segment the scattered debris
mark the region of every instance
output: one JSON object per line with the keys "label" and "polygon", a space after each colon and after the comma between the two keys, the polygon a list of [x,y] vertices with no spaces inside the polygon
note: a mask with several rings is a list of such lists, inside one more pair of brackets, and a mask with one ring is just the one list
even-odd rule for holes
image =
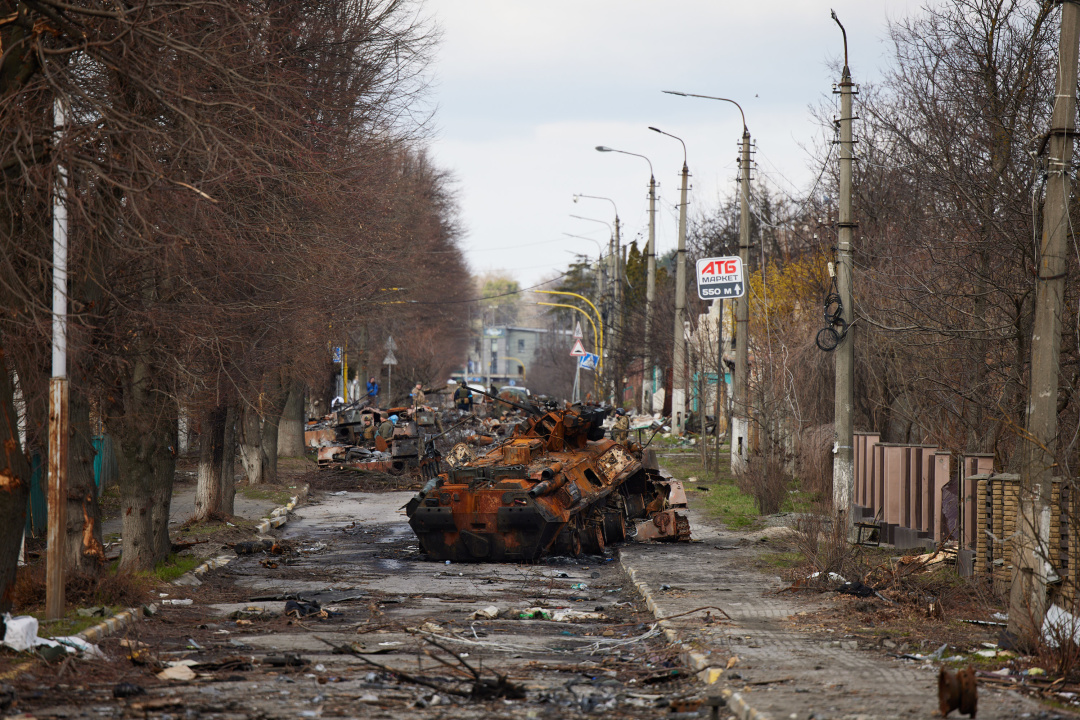
{"label": "scattered debris", "polygon": [[631,442],[621,444],[605,437],[603,422],[608,409],[579,406],[561,411],[552,405],[544,409],[503,400],[532,416],[507,439],[496,443],[479,458],[458,446],[450,470],[432,477],[405,508],[422,549],[431,559],[461,561],[531,561],[551,552],[576,556],[583,552],[601,554],[607,545],[632,539],[690,541],[689,521],[674,509],[687,507],[681,482],[664,478],[656,468],[646,466],[643,448]]}
{"label": "scattered debris", "polygon": [[[417,677],[376,662],[346,646],[337,646],[323,638],[319,638],[323,642],[341,652],[358,658],[363,662],[395,677],[399,680],[430,688],[438,692],[474,700],[513,699],[524,699],[526,695],[523,687],[508,680],[507,676],[496,673],[494,678],[483,677],[480,672],[466,661],[461,653],[454,652],[432,638],[425,638],[425,655],[451,670],[463,671],[467,679],[450,679],[440,680]],[[426,705],[437,704],[432,697],[425,700]],[[465,684],[468,690],[458,686]]]}
{"label": "scattered debris", "polygon": [[187,681],[194,680],[197,676],[194,670],[190,666],[183,664],[174,664],[167,667],[157,674],[158,679],[167,680]]}
{"label": "scattered debris", "polygon": [[112,694],[114,698],[123,699],[147,694],[145,689],[141,686],[126,682],[122,682],[113,687]]}
{"label": "scattered debris", "polygon": [[308,602],[293,600],[288,600],[285,605],[284,614],[291,617],[298,618],[318,617],[324,619],[329,617],[329,613],[325,610],[321,608],[319,604],[315,602]]}

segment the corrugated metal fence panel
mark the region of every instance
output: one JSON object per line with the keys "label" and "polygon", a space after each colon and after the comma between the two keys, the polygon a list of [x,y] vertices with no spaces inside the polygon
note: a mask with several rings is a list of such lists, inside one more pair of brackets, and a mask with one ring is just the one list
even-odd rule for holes
{"label": "corrugated metal fence panel", "polygon": [[118,480],[118,467],[111,437],[107,435],[93,436],[93,446],[95,451],[94,466],[94,478],[99,494]]}
{"label": "corrugated metal fence panel", "polygon": [[43,535],[47,528],[47,492],[44,484],[45,476],[42,460],[40,454],[34,454],[31,458],[31,470],[30,495],[28,503],[25,533],[32,537],[38,537]]}

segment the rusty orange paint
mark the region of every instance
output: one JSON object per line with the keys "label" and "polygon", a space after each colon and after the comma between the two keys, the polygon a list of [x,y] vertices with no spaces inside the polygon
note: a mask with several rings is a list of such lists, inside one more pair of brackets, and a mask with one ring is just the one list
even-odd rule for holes
{"label": "rusty orange paint", "polygon": [[[625,539],[628,522],[668,510],[669,487],[657,472],[642,465],[640,453],[605,437],[600,423],[606,411],[596,410],[549,411],[516,428],[512,436],[491,449],[485,456],[465,463],[433,479],[407,506],[410,523],[428,557],[438,560],[473,561],[534,560],[548,552],[601,552],[607,544]],[[664,518],[665,528],[680,529],[673,518]]]}
{"label": "rusty orange paint", "polygon": [[2,470],[0,473],[0,491],[7,492],[15,492],[21,487],[23,483],[21,479],[9,470]]}

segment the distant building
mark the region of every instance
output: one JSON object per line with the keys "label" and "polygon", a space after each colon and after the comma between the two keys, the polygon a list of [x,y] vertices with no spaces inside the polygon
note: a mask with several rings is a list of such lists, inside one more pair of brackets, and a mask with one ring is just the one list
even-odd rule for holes
{"label": "distant building", "polygon": [[528,386],[528,378],[536,361],[539,348],[557,336],[571,337],[572,333],[567,330],[557,330],[511,326],[486,326],[470,346],[465,373],[470,382],[482,383],[486,385],[494,384],[500,387],[506,385]]}

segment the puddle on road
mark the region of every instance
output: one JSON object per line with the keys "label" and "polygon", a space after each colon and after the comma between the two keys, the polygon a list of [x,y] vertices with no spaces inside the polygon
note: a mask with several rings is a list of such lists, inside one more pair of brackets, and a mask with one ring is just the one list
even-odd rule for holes
{"label": "puddle on road", "polygon": [[381,558],[375,561],[376,566],[382,569],[391,570],[399,570],[405,567],[404,563],[398,560]]}

